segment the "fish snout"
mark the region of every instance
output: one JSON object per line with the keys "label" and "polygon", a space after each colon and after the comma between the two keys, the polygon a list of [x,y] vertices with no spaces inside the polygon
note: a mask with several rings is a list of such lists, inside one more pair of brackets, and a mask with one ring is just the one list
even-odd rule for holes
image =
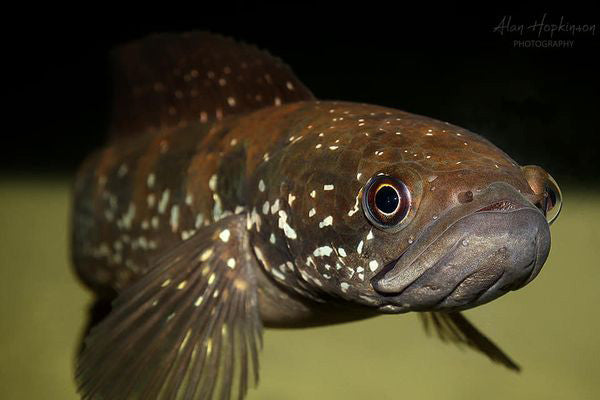
{"label": "fish snout", "polygon": [[543,214],[537,209],[531,206],[511,204],[507,207],[506,201],[501,204],[493,204],[459,219],[433,238],[424,238],[422,243],[417,243],[395,262],[373,279],[373,288],[388,300],[380,310],[384,312],[396,312],[438,310],[458,310],[470,308],[486,303],[511,291],[521,288],[535,278],[547,258],[550,248],[550,235],[549,226]]}

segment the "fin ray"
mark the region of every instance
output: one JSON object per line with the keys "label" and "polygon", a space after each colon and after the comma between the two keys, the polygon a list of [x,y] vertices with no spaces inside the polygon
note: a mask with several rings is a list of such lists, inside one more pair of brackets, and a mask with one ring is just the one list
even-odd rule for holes
{"label": "fin ray", "polygon": [[230,115],[253,111],[263,107],[304,100],[313,100],[314,96],[295,76],[289,67],[277,58],[253,46],[235,41],[220,35],[203,32],[191,32],[183,34],[156,34],[124,45],[116,49],[113,54],[114,104],[111,137],[131,136],[150,130],[174,128],[197,122],[209,123]]}
{"label": "fin ray", "polygon": [[514,371],[520,371],[520,367],[493,342],[482,333],[473,325],[459,312],[444,313],[438,312],[424,312],[419,314],[425,330],[428,335],[432,333],[432,327],[435,334],[444,342],[452,342],[460,346],[465,345],[484,354],[494,362],[499,363]]}
{"label": "fin ray", "polygon": [[[241,399],[247,390],[247,374],[252,368],[257,382],[258,372],[257,356],[250,361],[246,354],[248,348],[257,354],[256,346],[262,333],[262,326],[258,312],[254,272],[256,263],[249,250],[245,227],[245,217],[236,215],[224,219],[199,231],[196,235],[177,246],[156,262],[148,274],[121,293],[115,301],[113,311],[90,333],[78,362],[77,380],[83,399],[107,398],[114,399],[215,399],[228,400],[235,391]],[[217,237],[223,229],[229,229],[231,234],[227,244]],[[236,257],[235,268],[228,267],[227,259]]]}

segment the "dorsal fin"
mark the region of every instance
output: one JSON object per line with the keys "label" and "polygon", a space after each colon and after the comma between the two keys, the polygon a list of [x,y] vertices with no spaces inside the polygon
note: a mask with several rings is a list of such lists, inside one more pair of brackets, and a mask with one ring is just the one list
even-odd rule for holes
{"label": "dorsal fin", "polygon": [[253,46],[236,42],[229,38],[205,32],[194,32],[182,34],[158,34],[126,44],[116,49],[113,55],[114,93],[114,107],[110,138],[135,135],[150,130],[184,126],[197,121],[209,123],[229,115],[252,111],[263,107],[304,100],[314,99],[313,95],[295,76],[289,67],[277,58]]}

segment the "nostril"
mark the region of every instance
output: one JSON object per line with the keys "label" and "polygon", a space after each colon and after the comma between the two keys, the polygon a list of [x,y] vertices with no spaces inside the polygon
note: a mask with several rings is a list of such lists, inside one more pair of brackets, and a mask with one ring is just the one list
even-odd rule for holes
{"label": "nostril", "polygon": [[463,204],[471,202],[473,199],[473,192],[471,191],[466,191],[459,193],[457,196],[459,202]]}

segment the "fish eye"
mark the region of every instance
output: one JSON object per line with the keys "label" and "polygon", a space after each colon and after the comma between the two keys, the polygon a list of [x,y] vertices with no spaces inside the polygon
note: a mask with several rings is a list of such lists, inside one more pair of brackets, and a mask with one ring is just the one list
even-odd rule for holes
{"label": "fish eye", "polygon": [[380,228],[385,228],[394,226],[402,222],[407,215],[410,208],[411,201],[410,192],[403,182],[395,178],[385,175],[378,175],[371,179],[367,184],[363,193],[363,206],[364,212],[368,220],[374,225]]}

